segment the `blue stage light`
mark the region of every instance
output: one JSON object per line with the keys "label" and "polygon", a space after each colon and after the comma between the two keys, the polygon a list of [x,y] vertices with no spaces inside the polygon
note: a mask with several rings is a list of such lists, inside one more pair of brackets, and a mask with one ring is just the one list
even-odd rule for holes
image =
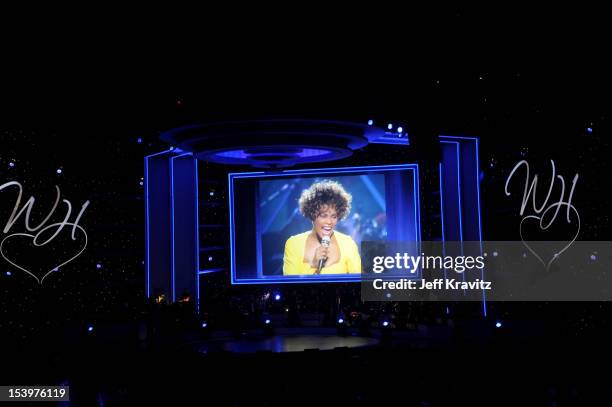
{"label": "blue stage light", "polygon": [[10,271],[6,271],[6,275],[9,276],[13,275],[12,274]]}
{"label": "blue stage light", "polygon": [[281,295],[280,294],[276,294],[274,298],[277,302],[278,301],[281,299]]}
{"label": "blue stage light", "polygon": [[202,322],[201,325],[202,328],[206,328],[208,326],[207,322]]}
{"label": "blue stage light", "polygon": [[265,322],[266,325],[268,325],[272,322],[271,321],[270,319],[266,319]]}
{"label": "blue stage light", "polygon": [[373,126],[373,120],[370,119],[370,121],[369,119],[367,124],[371,126],[372,124]]}
{"label": "blue stage light", "polygon": [[397,131],[398,133],[402,133],[403,132],[403,128],[402,127],[398,127]]}
{"label": "blue stage light", "polygon": [[212,191],[210,191],[209,194],[209,196],[214,196],[214,192]]}
{"label": "blue stage light", "polygon": [[60,168],[59,168],[56,170],[57,174],[61,174],[62,173],[62,169]]}
{"label": "blue stage light", "polygon": [[102,266],[99,262],[97,265],[96,263],[96,268],[99,269],[103,268],[102,267]]}
{"label": "blue stage light", "polygon": [[138,138],[137,141],[137,143],[141,144],[143,140],[141,139],[143,138]]}
{"label": "blue stage light", "polygon": [[383,321],[382,325],[385,327],[388,327],[389,326],[389,322],[387,321]]}
{"label": "blue stage light", "polygon": [[390,122],[387,127],[390,131],[393,127],[393,126]]}
{"label": "blue stage light", "polygon": [[588,128],[586,129],[588,133],[592,133],[593,131],[594,130],[590,127],[586,127]]}
{"label": "blue stage light", "polygon": [[9,162],[9,167],[14,167],[15,165],[15,163],[13,162]]}
{"label": "blue stage light", "polygon": [[89,331],[87,332],[91,332],[95,329],[94,328],[93,326],[88,326],[87,330]]}
{"label": "blue stage light", "polygon": [[498,321],[499,322],[496,322],[495,326],[497,327],[495,328],[500,328],[502,327],[502,323]]}
{"label": "blue stage light", "polygon": [[590,257],[591,260],[593,261],[597,260],[597,256],[594,254],[593,253]]}
{"label": "blue stage light", "polygon": [[344,323],[344,319],[343,318],[339,318],[338,320],[338,324],[343,324]]}

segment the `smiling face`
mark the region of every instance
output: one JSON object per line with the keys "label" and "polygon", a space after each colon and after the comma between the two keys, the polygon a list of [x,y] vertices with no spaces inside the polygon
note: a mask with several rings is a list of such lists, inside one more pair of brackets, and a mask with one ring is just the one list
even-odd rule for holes
{"label": "smiling face", "polygon": [[325,236],[331,236],[336,225],[338,221],[338,216],[335,207],[330,205],[322,205],[319,212],[318,216],[314,220],[313,230],[317,235],[320,240]]}

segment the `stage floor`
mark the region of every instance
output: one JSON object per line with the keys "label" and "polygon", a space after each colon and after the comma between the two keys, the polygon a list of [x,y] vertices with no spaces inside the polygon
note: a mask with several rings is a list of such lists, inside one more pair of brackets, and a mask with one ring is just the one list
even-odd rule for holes
{"label": "stage floor", "polygon": [[237,353],[252,353],[265,351],[278,353],[293,352],[301,352],[312,349],[317,349],[322,351],[337,348],[356,348],[361,347],[374,346],[378,344],[379,340],[375,338],[352,336],[324,335],[277,335],[269,337],[261,337],[225,340],[210,341],[198,347],[198,351],[206,354],[212,352],[216,352],[223,351]]}

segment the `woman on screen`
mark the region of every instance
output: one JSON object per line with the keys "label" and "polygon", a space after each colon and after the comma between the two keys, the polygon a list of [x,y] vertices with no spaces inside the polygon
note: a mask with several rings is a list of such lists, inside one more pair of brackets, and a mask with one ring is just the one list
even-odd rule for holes
{"label": "woman on screen", "polygon": [[356,274],[361,273],[361,260],[357,246],[351,237],[334,230],[338,222],[346,218],[350,212],[352,197],[338,182],[327,180],[312,184],[308,189],[303,191],[299,200],[299,209],[301,214],[312,221],[312,229],[290,237],[285,244],[283,270],[283,275],[345,274]]}

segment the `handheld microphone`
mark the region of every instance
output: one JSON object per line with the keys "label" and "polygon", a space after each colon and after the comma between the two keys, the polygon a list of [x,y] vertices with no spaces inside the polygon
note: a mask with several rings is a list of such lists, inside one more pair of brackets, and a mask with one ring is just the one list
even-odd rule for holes
{"label": "handheld microphone", "polygon": [[[324,247],[329,247],[331,242],[331,240],[329,236],[323,236],[321,241],[321,245]],[[321,271],[326,261],[326,258],[320,258],[319,261],[317,270],[316,274],[320,274]]]}

